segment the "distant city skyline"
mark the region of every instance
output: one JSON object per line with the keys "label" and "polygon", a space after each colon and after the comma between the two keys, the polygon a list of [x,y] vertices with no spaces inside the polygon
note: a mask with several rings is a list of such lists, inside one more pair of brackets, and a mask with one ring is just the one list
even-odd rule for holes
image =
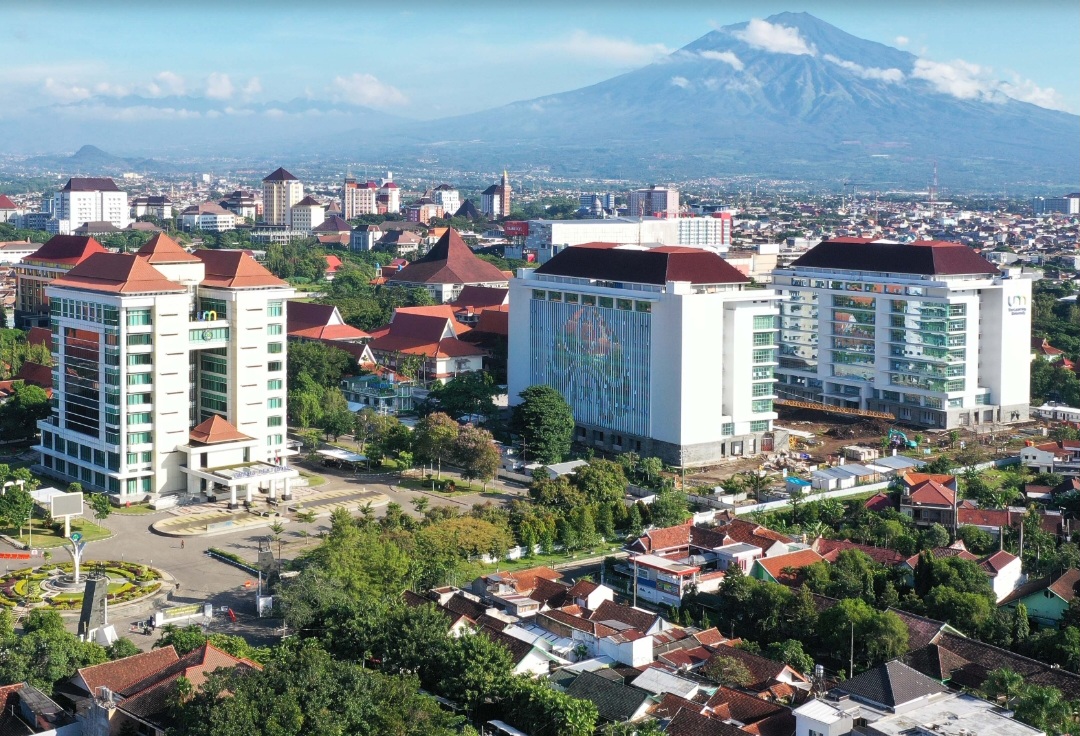
{"label": "distant city skyline", "polygon": [[808,12],[850,33],[910,52],[932,63],[933,71],[957,96],[990,90],[1049,108],[1080,114],[1080,6],[1075,1],[959,3],[858,4],[838,1],[798,5],[776,2],[656,5],[615,3],[514,6],[486,2],[457,4],[412,3],[404,10],[386,6],[322,3],[310,10],[294,3],[156,5],[0,2],[5,19],[8,62],[0,86],[5,103],[0,122],[36,108],[82,102],[79,114],[95,120],[193,114],[211,104],[229,114],[284,114],[271,104],[303,98],[346,106],[363,106],[410,118],[431,119],[470,112],[589,85],[658,60],[713,29],[789,10]]}

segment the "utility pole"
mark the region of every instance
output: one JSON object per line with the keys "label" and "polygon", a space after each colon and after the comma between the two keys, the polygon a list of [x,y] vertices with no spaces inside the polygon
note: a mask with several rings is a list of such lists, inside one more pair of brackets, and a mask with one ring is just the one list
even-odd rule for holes
{"label": "utility pole", "polygon": [[849,669],[848,676],[849,680],[853,675],[854,665],[854,623],[853,621],[850,623],[851,629],[850,658],[849,663]]}

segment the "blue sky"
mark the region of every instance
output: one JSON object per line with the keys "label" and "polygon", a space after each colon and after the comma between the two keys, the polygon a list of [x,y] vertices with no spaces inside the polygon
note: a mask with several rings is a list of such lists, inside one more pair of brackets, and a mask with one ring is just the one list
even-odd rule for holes
{"label": "blue sky", "polygon": [[0,94],[9,113],[45,105],[104,97],[185,95],[235,105],[307,98],[368,106],[409,117],[428,118],[467,112],[591,84],[646,64],[717,27],[786,11],[806,11],[855,35],[902,48],[934,62],[949,63],[963,85],[1006,85],[1011,96],[1080,114],[1080,4],[1076,0],[912,2],[682,2],[410,2],[403,11],[396,3],[295,2],[130,2],[0,2],[5,34],[4,68],[0,75]]}

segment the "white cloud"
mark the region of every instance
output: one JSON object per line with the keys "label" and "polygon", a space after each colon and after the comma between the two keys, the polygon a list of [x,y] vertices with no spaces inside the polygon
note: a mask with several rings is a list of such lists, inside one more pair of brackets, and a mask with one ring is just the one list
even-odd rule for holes
{"label": "white cloud", "polygon": [[691,86],[690,82],[687,78],[680,76],[673,76],[670,81],[672,85],[685,89]]}
{"label": "white cloud", "polygon": [[900,69],[894,68],[889,68],[885,69],[874,67],[865,67],[853,62],[841,59],[832,55],[826,54],[823,58],[828,61],[841,67],[849,71],[862,78],[867,79],[877,80],[889,83],[898,83],[903,81],[905,75]]}
{"label": "white cloud", "polygon": [[95,95],[114,97],[124,97],[132,94],[132,88],[124,85],[113,84],[106,82],[100,82],[95,85],[93,89]]}
{"label": "white cloud", "polygon": [[408,98],[399,90],[391,85],[385,84],[372,75],[365,73],[355,73],[348,77],[339,76],[334,79],[332,85],[332,91],[336,99],[352,104],[378,108],[403,105],[408,103]]}
{"label": "white cloud", "polygon": [[90,97],[92,93],[88,88],[75,85],[67,85],[56,82],[53,78],[49,77],[45,79],[43,88],[46,94],[62,102],[72,102],[82,100]]}
{"label": "white cloud", "polygon": [[903,47],[907,46],[910,42],[909,38],[903,35],[899,35],[894,39],[894,43],[898,46]]}
{"label": "white cloud", "polygon": [[208,98],[215,99],[225,100],[231,98],[235,92],[235,88],[228,74],[215,72],[210,74],[207,80],[206,89],[205,93]]}
{"label": "white cloud", "polygon": [[655,62],[674,51],[659,43],[643,44],[628,40],[612,38],[590,34],[582,30],[575,30],[568,37],[540,44],[541,50],[578,59],[605,62],[616,67],[640,66]]}
{"label": "white cloud", "polygon": [[242,93],[245,98],[249,98],[256,95],[262,91],[261,80],[257,77],[251,77],[242,89]]}
{"label": "white cloud", "polygon": [[698,53],[702,58],[726,63],[733,67],[735,70],[740,71],[744,68],[744,64],[732,51],[721,51],[705,50]]}
{"label": "white cloud", "polygon": [[752,19],[745,29],[732,33],[739,39],[751,46],[775,53],[798,55],[817,55],[817,49],[801,37],[798,29],[778,24],[773,24],[761,19]]}
{"label": "white cloud", "polygon": [[283,110],[276,108],[271,108],[264,111],[264,116],[272,118],[280,118],[285,116],[286,114]]}
{"label": "white cloud", "polygon": [[87,119],[111,121],[136,122],[152,120],[167,120],[200,118],[203,114],[198,111],[181,108],[161,107],[142,105],[127,107],[116,107],[108,105],[95,104],[90,103],[57,108],[57,113],[76,119]]}
{"label": "white cloud", "polygon": [[1010,98],[1051,109],[1066,109],[1060,94],[1052,88],[1041,88],[1032,81],[1013,74],[1013,81],[1002,81],[994,75],[993,69],[959,59],[948,62],[938,62],[925,59],[917,59],[911,76],[928,81],[937,91],[962,99],[976,99],[1000,103]]}
{"label": "white cloud", "polygon": [[154,77],[156,86],[165,94],[176,95],[183,95],[186,90],[186,84],[183,77],[170,71],[162,71]]}

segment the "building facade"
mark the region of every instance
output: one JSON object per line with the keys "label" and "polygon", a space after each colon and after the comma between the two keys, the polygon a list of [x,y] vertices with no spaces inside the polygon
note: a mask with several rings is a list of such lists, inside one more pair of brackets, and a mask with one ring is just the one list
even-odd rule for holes
{"label": "building facade", "polygon": [[181,214],[181,227],[186,230],[198,230],[210,232],[222,232],[231,231],[236,228],[236,215],[231,211],[212,201],[186,207]]}
{"label": "building facade", "polygon": [[706,217],[686,217],[676,219],[677,227],[677,241],[679,245],[715,249],[722,253],[726,253],[731,246],[732,234],[732,218],[730,213],[718,213],[717,215]]}
{"label": "building facade", "polygon": [[629,193],[627,215],[631,217],[639,217],[648,216],[668,218],[677,217],[679,212],[679,193],[677,189],[654,185],[647,188],[633,190]]}
{"label": "building facade", "polygon": [[345,219],[350,220],[363,215],[377,214],[378,210],[377,206],[378,186],[373,180],[365,183],[358,183],[355,179],[347,178],[344,183],[343,187],[342,208]]}
{"label": "building facade", "polygon": [[530,385],[541,384],[557,388],[574,410],[577,442],[611,451],[631,450],[679,466],[704,466],[726,457],[769,451],[782,440],[773,432],[773,381],[777,355],[776,334],[777,296],[771,291],[747,288],[750,282],[713,252],[674,246],[647,248],[594,242],[565,250],[536,270],[522,269],[510,286],[509,395],[512,403],[520,402],[519,393]]}
{"label": "building facade", "polygon": [[111,178],[70,178],[62,189],[54,194],[51,205],[52,209],[52,220],[49,226],[49,230],[58,234],[70,234],[81,225],[88,222],[108,222],[118,229],[125,229],[130,221],[127,193],[120,190]]}
{"label": "building facade", "polygon": [[20,262],[15,268],[16,284],[16,295],[15,318],[16,326],[26,329],[33,327],[48,327],[50,318],[50,312],[47,288],[51,282],[60,277],[94,254],[107,252],[95,238],[70,235],[56,235]]}
{"label": "building facade", "polygon": [[[190,255],[161,233],[135,254],[95,253],[48,286],[54,352],[52,416],[38,423],[41,435],[39,472],[66,481],[80,481],[88,490],[109,492],[122,503],[171,494],[242,492],[268,485],[278,491],[287,476],[285,432],[286,302],[294,291],[243,252],[202,250]],[[210,455],[227,457],[227,468],[208,463]]]}
{"label": "building facade", "polygon": [[262,193],[264,222],[269,225],[276,226],[290,226],[290,214],[292,206],[301,201],[304,197],[302,183],[294,176],[283,168],[279,168],[263,179],[263,189]]}
{"label": "building facade", "polygon": [[852,409],[885,412],[911,424],[948,429],[985,423],[1027,421],[1029,412],[1031,280],[1006,277],[970,248],[957,243],[923,241],[907,244],[852,238],[822,242],[787,267],[774,271],[774,284],[782,296],[780,347],[777,392],[783,398],[821,403]]}
{"label": "building facade", "polygon": [[459,191],[448,184],[441,184],[432,191],[432,202],[440,206],[445,214],[449,216],[455,214],[461,206],[461,200]]}
{"label": "building facade", "polygon": [[290,207],[290,226],[293,231],[310,234],[313,229],[322,224],[325,218],[325,208],[314,197],[308,196]]}

